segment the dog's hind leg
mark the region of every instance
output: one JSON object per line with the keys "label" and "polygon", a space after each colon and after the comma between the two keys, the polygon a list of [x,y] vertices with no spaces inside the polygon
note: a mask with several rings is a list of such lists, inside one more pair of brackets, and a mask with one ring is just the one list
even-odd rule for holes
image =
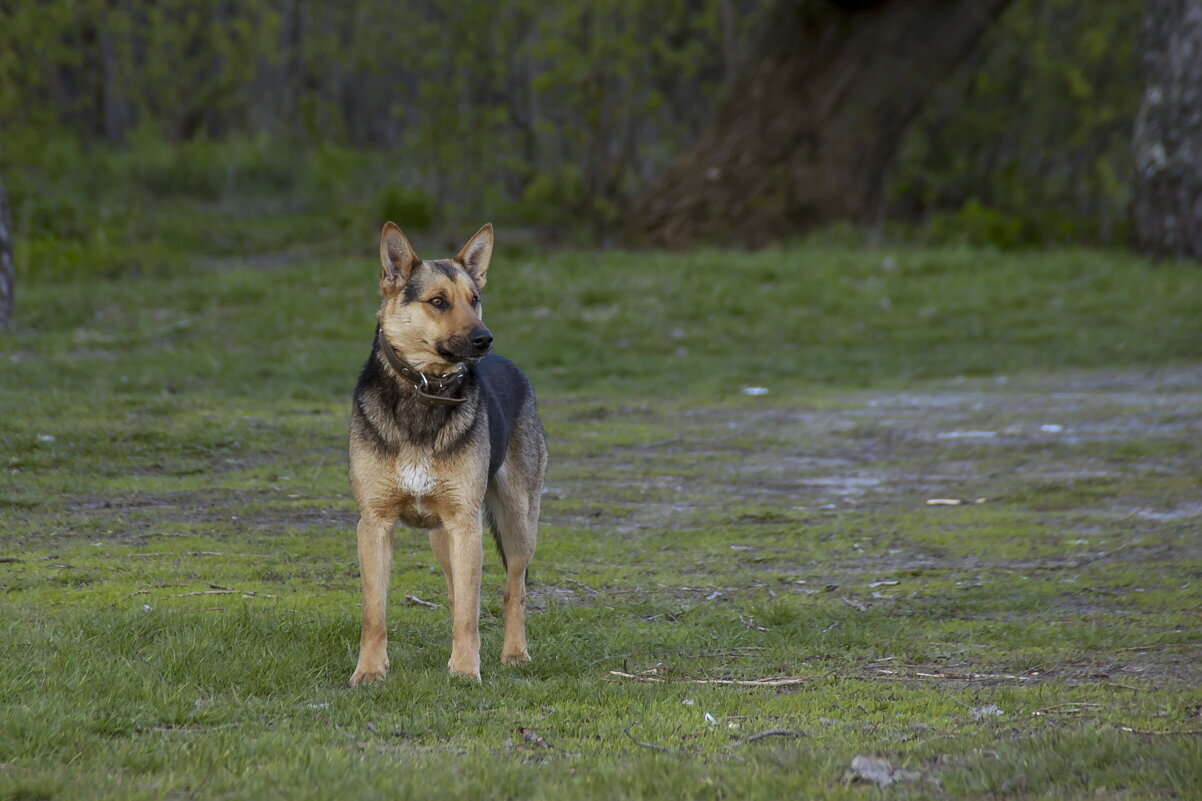
{"label": "dog's hind leg", "polygon": [[384,679],[390,666],[387,651],[386,611],[388,590],[393,554],[393,536],[394,518],[366,514],[361,517],[357,527],[358,553],[362,586],[363,612],[360,651],[357,666],[350,680],[350,686],[357,686]]}
{"label": "dog's hind leg", "polygon": [[496,475],[486,500],[494,525],[494,532],[506,569],[506,583],[504,593],[504,637],[500,662],[506,665],[515,665],[529,660],[525,629],[526,609],[526,574],[536,546],[540,495],[539,488],[533,489],[513,481],[504,465]]}

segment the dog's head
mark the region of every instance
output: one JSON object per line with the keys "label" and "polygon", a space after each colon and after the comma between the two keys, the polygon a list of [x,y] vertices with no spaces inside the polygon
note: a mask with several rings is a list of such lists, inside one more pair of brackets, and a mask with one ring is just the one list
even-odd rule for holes
{"label": "dog's head", "polygon": [[484,287],[493,245],[493,227],[486,223],[466,242],[453,259],[421,260],[396,224],[388,221],[382,230],[380,242],[380,288],[382,299],[379,316],[381,330],[387,342],[416,369],[428,373],[447,373],[461,364],[477,361],[489,352],[494,337],[482,322],[481,291]]}

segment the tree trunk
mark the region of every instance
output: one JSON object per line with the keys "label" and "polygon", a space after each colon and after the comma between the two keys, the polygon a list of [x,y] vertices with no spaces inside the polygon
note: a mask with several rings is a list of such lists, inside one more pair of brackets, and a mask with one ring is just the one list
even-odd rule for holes
{"label": "tree trunk", "polygon": [[1,180],[0,183],[0,330],[11,326],[15,286],[15,269],[13,257],[11,217],[9,211],[7,194]]}
{"label": "tree trunk", "polygon": [[104,31],[99,34],[100,51],[103,79],[103,110],[105,135],[109,142],[118,143],[123,141],[126,133],[131,126],[131,114],[130,105],[121,76],[113,33]]}
{"label": "tree trunk", "polygon": [[972,49],[1009,0],[778,0],[769,10],[758,40],[731,85],[707,131],[634,201],[620,224],[619,233],[629,243],[677,247],[704,241],[754,245],[838,220],[873,221],[879,213],[884,173],[897,151],[903,133],[937,85]]}
{"label": "tree trunk", "polygon": [[1147,74],[1143,103],[1135,123],[1134,142],[1136,169],[1132,213],[1137,244],[1141,249],[1156,255],[1178,258],[1202,259],[1202,0],[1146,0],[1144,27],[1144,57]]}

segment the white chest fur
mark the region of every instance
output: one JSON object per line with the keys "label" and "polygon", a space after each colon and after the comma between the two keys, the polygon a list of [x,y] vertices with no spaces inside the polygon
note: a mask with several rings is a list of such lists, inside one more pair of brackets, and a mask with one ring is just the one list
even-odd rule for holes
{"label": "white chest fur", "polygon": [[435,485],[434,476],[431,470],[430,459],[420,457],[414,458],[401,458],[397,464],[397,479],[398,487],[404,492],[418,498],[424,497],[433,491]]}

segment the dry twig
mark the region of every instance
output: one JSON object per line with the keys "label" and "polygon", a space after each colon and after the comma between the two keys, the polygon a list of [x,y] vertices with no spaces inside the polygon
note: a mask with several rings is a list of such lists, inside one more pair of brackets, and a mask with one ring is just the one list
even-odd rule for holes
{"label": "dry twig", "polygon": [[280,596],[272,594],[260,593],[252,591],[242,591],[231,589],[212,589],[210,590],[196,591],[179,594],[177,597],[202,596],[207,595],[223,595],[238,594],[248,597],[277,598]]}
{"label": "dry twig", "polygon": [[583,582],[569,578],[564,577],[561,579],[565,582],[579,586],[592,595],[599,595],[600,593],[595,589]]}
{"label": "dry twig", "polygon": [[413,594],[406,594],[405,600],[413,604],[432,609],[436,609],[438,606],[436,603],[427,601],[420,598]]}
{"label": "dry twig", "polygon": [[1103,704],[1083,702],[1065,702],[1056,704],[1033,711],[1031,716],[1042,716],[1059,710],[1065,714],[1077,714],[1087,707],[1101,707]]}
{"label": "dry twig", "polygon": [[840,600],[847,605],[861,612],[866,612],[869,608],[866,604],[849,598],[845,596],[839,596]]}
{"label": "dry twig", "polygon": [[640,741],[631,734],[628,727],[622,729],[629,739],[637,745],[644,748],[665,753],[671,753],[670,749],[653,744]]}
{"label": "dry twig", "polygon": [[[796,686],[811,680],[815,677],[767,677],[762,679],[748,680],[724,679],[681,679],[676,681],[683,683],[688,683],[712,685],[758,687],[773,687]],[[622,678],[651,683],[660,683],[667,680],[661,677],[639,675],[611,669],[610,674]]]}
{"label": "dry twig", "polygon": [[800,737],[809,736],[804,732],[785,729],[770,729],[753,734],[738,742],[737,746],[754,742],[770,737],[778,736],[795,737]]}
{"label": "dry twig", "polygon": [[903,674],[899,671],[887,671],[879,669],[880,674],[859,677],[862,678],[896,681],[910,681],[922,679],[939,679],[953,681],[965,681],[969,682],[1002,680],[1031,681],[1037,680],[1038,676],[1023,676],[1011,674],[964,674],[934,673],[917,671],[912,674]]}
{"label": "dry twig", "polygon": [[1179,735],[1189,735],[1202,734],[1202,729],[1164,730],[1154,730],[1138,729],[1126,726],[1119,726],[1118,728],[1123,731],[1135,734],[1164,736]]}

